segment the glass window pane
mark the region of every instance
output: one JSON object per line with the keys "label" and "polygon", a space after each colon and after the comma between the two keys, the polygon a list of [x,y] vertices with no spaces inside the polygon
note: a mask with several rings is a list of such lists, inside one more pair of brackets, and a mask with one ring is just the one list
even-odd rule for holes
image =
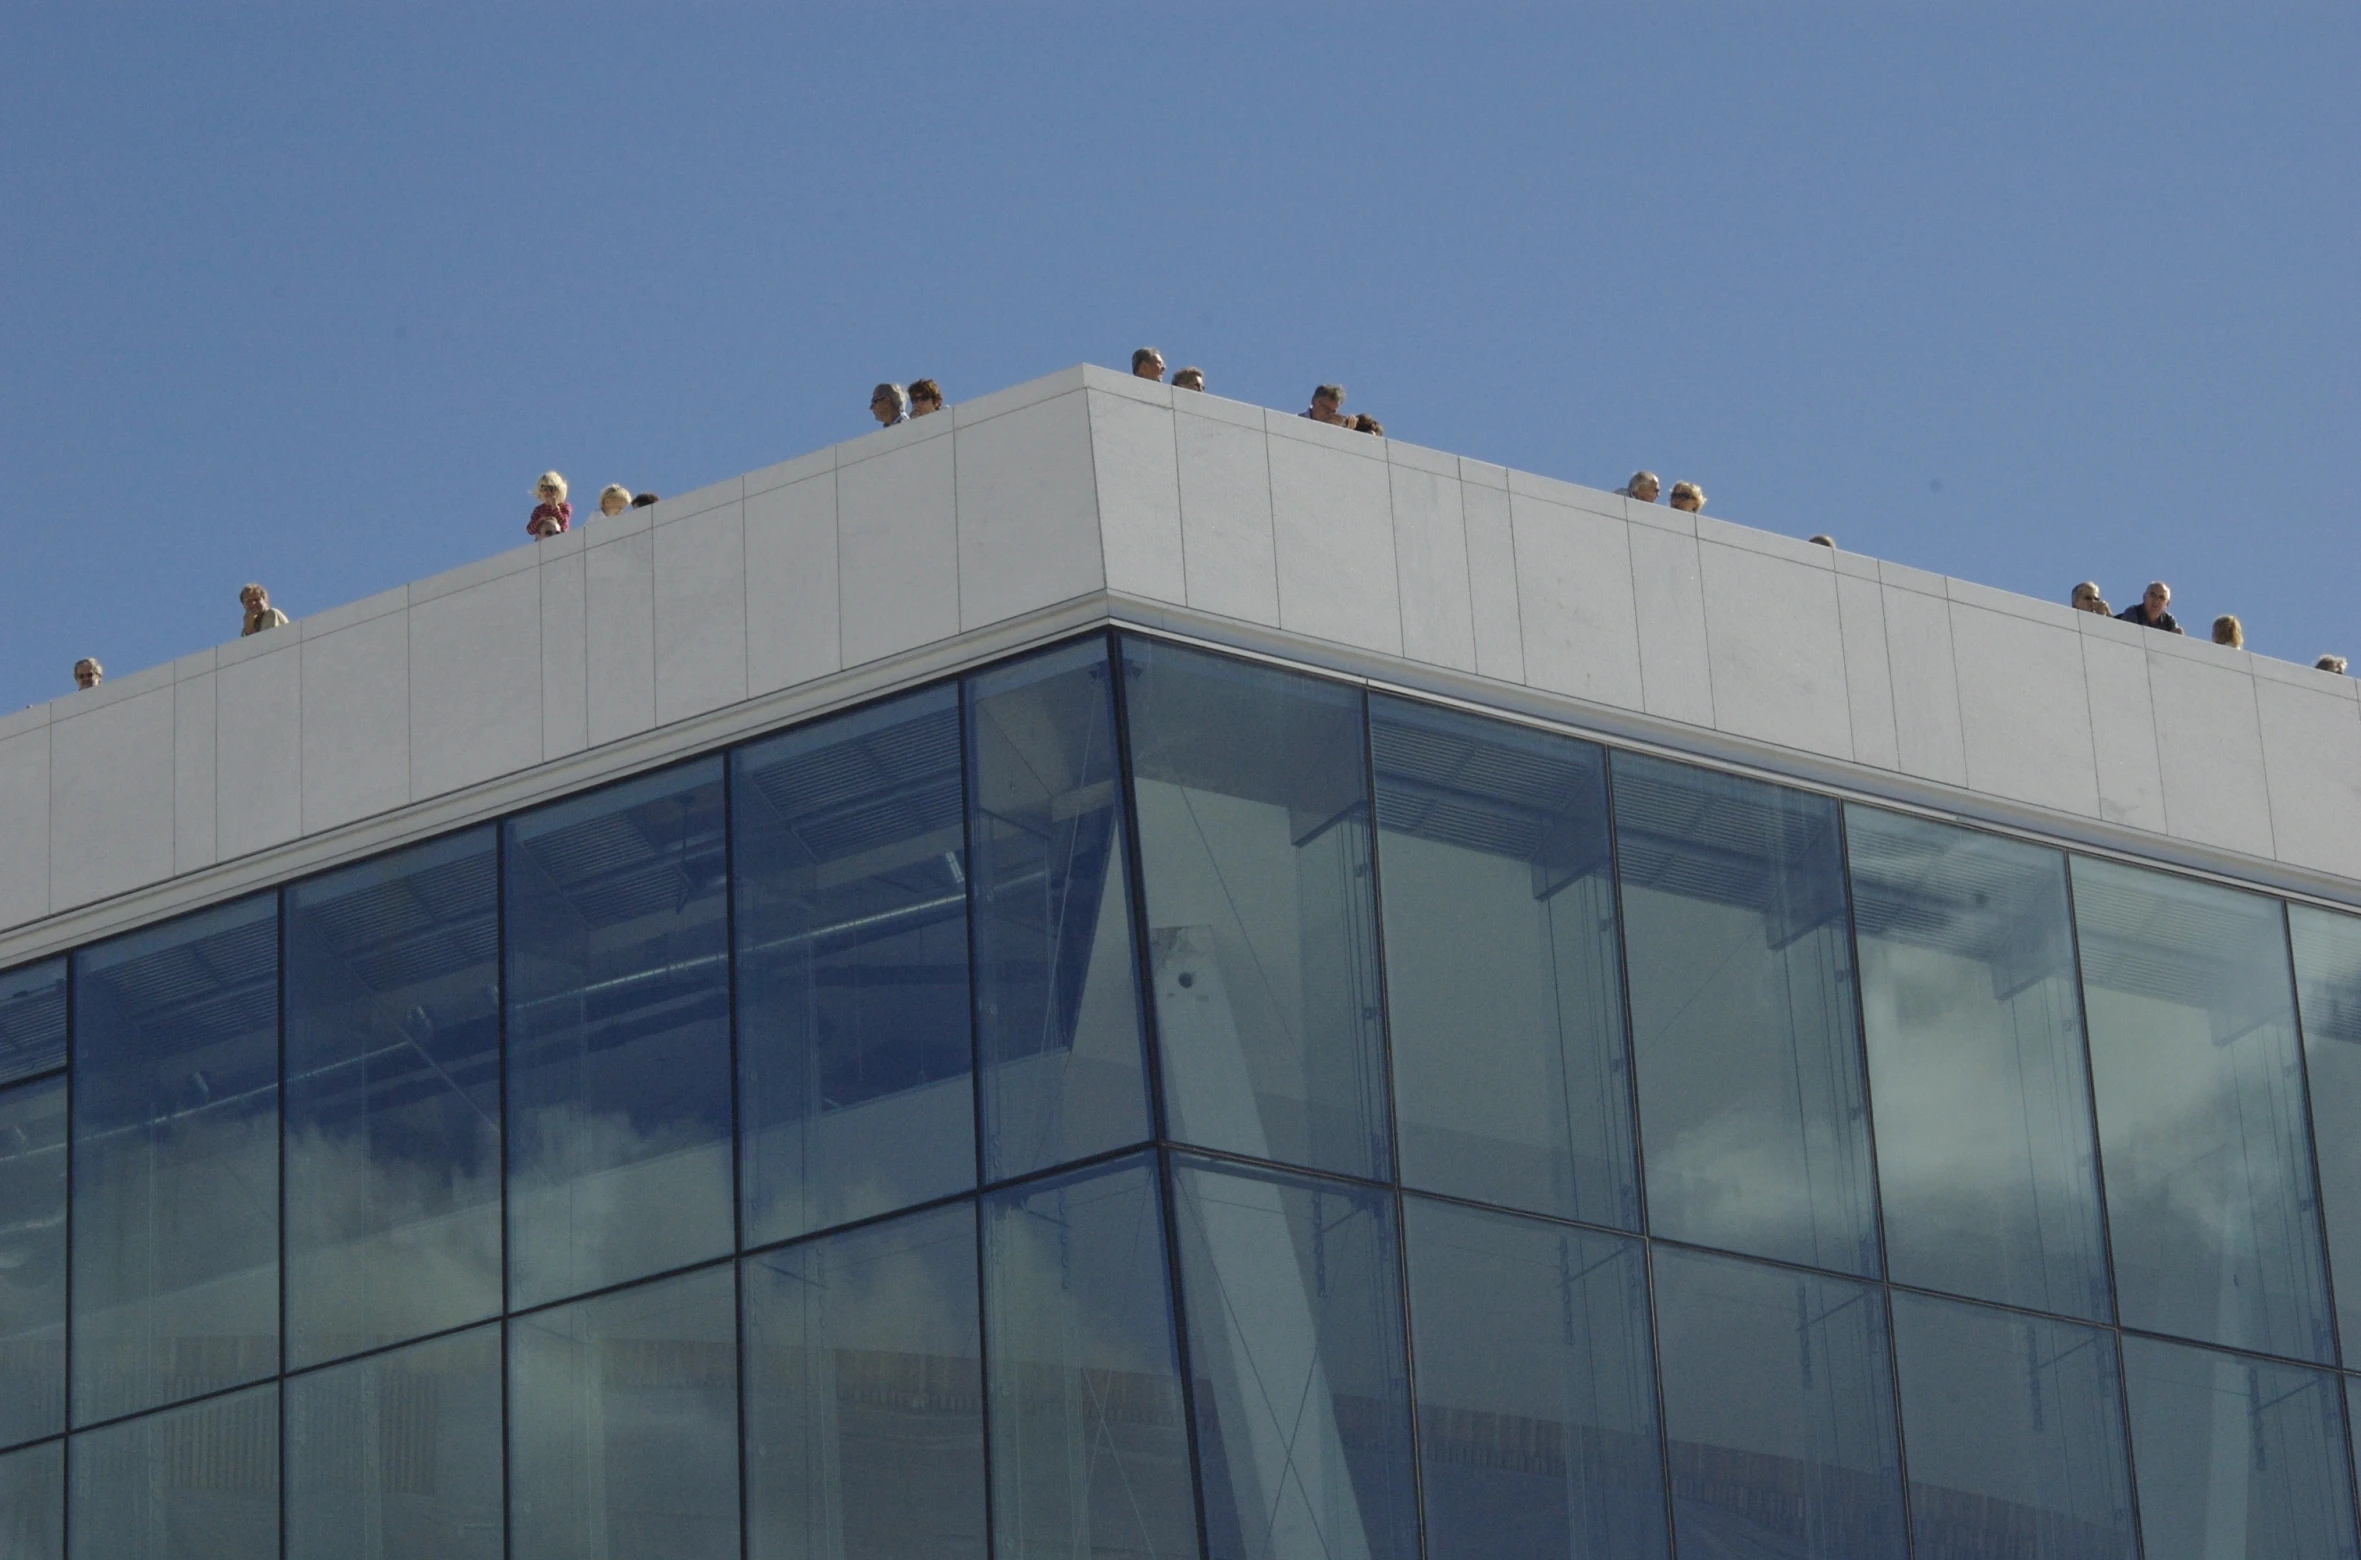
{"label": "glass window pane", "polygon": [[2347,1362],[2361,1364],[2361,919],[2291,903],[2289,913],[2325,1225],[2335,1278],[2338,1318]]}
{"label": "glass window pane", "polygon": [[1662,1381],[1679,1553],[1803,1560],[1843,1560],[1905,1553],[1904,1518],[1881,1290],[1871,1285],[1658,1246],[1654,1248]]}
{"label": "glass window pane", "polygon": [[497,1314],[501,1296],[498,887],[496,835],[485,828],[289,887],[285,905],[287,1351],[290,1368],[413,1338]]}
{"label": "glass window pane", "polygon": [[976,676],[967,683],[970,832],[975,902],[976,1002],[985,1178],[1000,1180],[1144,1140],[1149,1132],[1113,708],[1105,642],[1095,639]]}
{"label": "glass window pane", "polygon": [[1232,1152],[1382,1179],[1390,1176],[1359,689],[1147,641],[1126,639],[1122,652],[1169,1131],[1182,1140]]}
{"label": "glass window pane", "polygon": [[687,764],[525,815],[507,823],[507,1116],[509,1300],[524,1307],[725,1253],[732,1245],[726,864],[721,767],[718,759]]}
{"label": "glass window pane", "polygon": [[2126,1335],[2123,1346],[2142,1529],[2147,1560],[2351,1560],[2356,1553],[2350,1468],[2337,1378],[2330,1373]]}
{"label": "glass window pane", "polygon": [[1389,1011],[1403,1181],[1435,1192],[1636,1229],[1638,1219],[1603,751],[1590,743],[1375,695],[1371,711]]}
{"label": "glass window pane", "polygon": [[1995,1555],[2137,1560],[2114,1334],[2105,1330],[1898,1292],[1892,1301],[1916,1560],[1986,1560]]}
{"label": "glass window pane", "polygon": [[995,1554],[1002,1560],[1169,1560],[1199,1554],[1187,1433],[1172,1320],[1159,1192],[1151,1161],[1134,1160],[989,1196],[983,1204]]}
{"label": "glass window pane", "polygon": [[1644,1256],[1636,1241],[1410,1197],[1405,1208],[1428,1557],[1432,1560],[1476,1560],[1662,1556],[1668,1551]]}
{"label": "glass window pane", "polygon": [[1338,1555],[1410,1560],[1419,1549],[1392,1200],[1383,1192],[1272,1174],[1234,1173],[1182,1160],[1173,1177],[1209,1553],[1217,1560],[1309,1560]]}
{"label": "glass window pane", "polygon": [[944,686],[793,730],[733,755],[745,1229],[748,1243],[771,1241],[927,1200],[974,1185],[975,1171],[966,879],[957,689]]}
{"label": "glass window pane", "polygon": [[1875,1113],[1889,1274],[1895,1281],[2047,1311],[2106,1320],[2111,1315],[2065,863],[2061,853],[1874,809],[1847,808],[1847,836],[1861,973],[1861,995]]}
{"label": "glass window pane", "polygon": [[745,1259],[744,1271],[749,1556],[765,1560],[981,1560],[987,1545],[975,1207],[965,1202]]}
{"label": "glass window pane", "polygon": [[2279,902],[2226,888],[2108,862],[2077,858],[2073,873],[2119,1312],[2123,1325],[2299,1358],[2333,1360],[2320,1230],[2316,1221],[2285,926]]}
{"label": "glass window pane", "polygon": [[65,1499],[64,1442],[56,1441],[0,1456],[0,1554],[19,1560],[62,1560]]}
{"label": "glass window pane", "polygon": [[262,1378],[278,1369],[278,1197],[279,1175],[277,895],[262,894],[78,953],[72,1085],[72,1378],[75,1422],[109,1418]]}
{"label": "glass window pane", "polygon": [[1651,1230],[1659,1235],[1844,1271],[1875,1273],[1877,1249],[1837,808],[1825,798],[1651,758],[1617,752],[1613,761],[1618,849]]}
{"label": "glass window pane", "polygon": [[67,1039],[67,988],[65,963],[62,959],[0,973],[0,1085],[65,1066]]}
{"label": "glass window pane", "polygon": [[290,1379],[285,1384],[287,1560],[499,1560],[502,1553],[502,1365],[499,1327],[490,1325]]}
{"label": "glass window pane", "polygon": [[518,1560],[736,1560],[740,1553],[734,1275],[726,1264],[516,1318],[509,1325],[510,1557]]}
{"label": "glass window pane", "polygon": [[278,1387],[267,1385],[94,1430],[72,1438],[68,1459],[70,1553],[74,1560],[277,1560],[280,1548]]}
{"label": "glass window pane", "polygon": [[65,1428],[66,1178],[67,1099],[64,1079],[56,1078],[0,1091],[0,1447],[59,1433]]}

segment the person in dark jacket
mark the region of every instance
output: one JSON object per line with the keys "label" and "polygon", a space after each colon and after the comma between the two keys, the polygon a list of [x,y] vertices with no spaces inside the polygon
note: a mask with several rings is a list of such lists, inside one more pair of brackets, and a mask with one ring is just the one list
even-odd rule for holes
{"label": "person in dark jacket", "polygon": [[2152,581],[2146,588],[2142,600],[2116,616],[2120,620],[2175,634],[2184,633],[2176,619],[2167,609],[2172,595],[2169,586],[2161,581]]}

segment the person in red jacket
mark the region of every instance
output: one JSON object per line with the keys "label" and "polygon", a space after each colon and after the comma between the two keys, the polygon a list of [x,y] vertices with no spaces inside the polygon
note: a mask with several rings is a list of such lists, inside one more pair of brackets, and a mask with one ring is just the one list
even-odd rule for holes
{"label": "person in red jacket", "polygon": [[532,512],[527,525],[528,534],[539,539],[563,533],[570,528],[571,507],[567,499],[567,484],[562,475],[554,471],[547,471],[538,479],[534,491],[539,501]]}

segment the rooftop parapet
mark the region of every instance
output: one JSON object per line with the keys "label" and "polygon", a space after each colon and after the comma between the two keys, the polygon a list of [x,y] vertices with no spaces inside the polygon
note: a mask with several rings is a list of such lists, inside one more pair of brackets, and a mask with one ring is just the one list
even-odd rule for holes
{"label": "rooftop parapet", "polygon": [[2361,706],[2355,681],[1761,531],[1090,367],[1077,367],[515,550],[0,719],[0,964],[505,810],[1100,622],[1125,622],[1885,798],[2361,904]]}

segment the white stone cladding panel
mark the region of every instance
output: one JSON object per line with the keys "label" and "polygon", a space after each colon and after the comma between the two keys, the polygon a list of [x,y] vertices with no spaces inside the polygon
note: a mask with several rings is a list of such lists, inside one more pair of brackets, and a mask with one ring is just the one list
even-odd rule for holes
{"label": "white stone cladding panel", "polygon": [[1644,708],[1627,523],[1512,493],[1510,501],[1517,566],[1526,681],[1532,686],[1627,710]]}
{"label": "white stone cladding panel", "polygon": [[169,685],[50,725],[49,908],[55,910],[92,902],[170,875],[173,870],[174,692]]}
{"label": "white stone cladding panel", "polygon": [[174,768],[174,872],[185,873],[211,865],[218,859],[216,791],[218,776],[216,674],[206,670],[186,677],[174,684],[175,708]]}
{"label": "white stone cladding panel", "polygon": [[1853,760],[1888,770],[1899,768],[1893,681],[1887,648],[1884,591],[1874,578],[1853,576],[1840,572],[1836,581],[1840,626],[1843,637]]}
{"label": "white stone cladding panel", "polygon": [[1388,654],[1403,653],[1402,624],[1387,464],[1377,454],[1328,448],[1284,437],[1272,437],[1269,444],[1272,510],[1281,626],[1292,632]]}
{"label": "white stone cladding panel", "polygon": [[1461,485],[1456,476],[1396,463],[1389,466],[1394,544],[1404,655],[1427,663],[1468,671],[1477,669],[1467,537]]}
{"label": "white stone cladding panel", "polygon": [[653,527],[656,723],[664,724],[744,700],[748,687],[744,519],[742,502],[731,499],[681,519]]}
{"label": "white stone cladding panel", "polygon": [[2252,677],[2239,670],[2209,664],[2168,651],[2149,651],[2148,659],[2167,825],[2173,836],[2268,858],[2274,854],[2270,805]]}
{"label": "white stone cladding panel", "polygon": [[2098,774],[2092,745],[2081,635],[2070,625],[2044,625],[1954,601],[1951,606],[1955,665],[1969,783],[1973,789],[2084,816],[2098,816]]}
{"label": "white stone cladding panel", "polygon": [[545,762],[577,752],[588,746],[588,635],[586,558],[579,549],[548,559],[538,567],[541,693],[541,757]]}
{"label": "white stone cladding panel", "polygon": [[1095,394],[1087,396],[1098,512],[1103,544],[1106,584],[1110,590],[1183,605],[1188,599],[1182,527],[1177,437],[1174,411],[1115,395]]}
{"label": "white stone cladding panel", "polygon": [[750,696],[768,693],[841,670],[836,473],[831,469],[750,497],[745,504],[747,679]]}
{"label": "white stone cladding panel", "polygon": [[1175,411],[1176,458],[1179,476],[1188,607],[1213,614],[1276,627],[1280,621],[1277,565],[1274,548],[1268,440],[1260,428],[1249,428],[1213,417]]}
{"label": "white stone cladding panel", "polygon": [[9,925],[37,919],[49,912],[49,857],[51,842],[50,726],[44,724],[0,738],[0,919]]}
{"label": "white stone cladding panel", "polygon": [[959,633],[959,572],[954,473],[954,441],[947,427],[940,433],[838,469],[838,534],[842,659],[849,668]]}
{"label": "white stone cladding panel", "polygon": [[1520,684],[1526,680],[1514,539],[1507,490],[1462,479],[1461,496],[1466,529],[1477,672],[1484,676]]}
{"label": "white stone cladding panel", "polygon": [[1888,589],[1884,595],[1888,656],[1892,679],[1898,765],[1902,772],[1952,785],[1965,786],[1967,777],[1948,600],[1904,589]]}
{"label": "white stone cladding panel", "polygon": [[591,747],[650,729],[656,722],[653,540],[650,531],[641,531],[585,548],[587,740]]}
{"label": "white stone cladding panel", "polygon": [[1799,561],[1703,540],[1698,545],[1706,607],[1707,641],[1711,650],[1715,724],[1722,730],[1817,754],[1851,757],[1850,713],[1834,574],[1821,560]]}
{"label": "white stone cladding panel", "polygon": [[2105,821],[2161,834],[2166,832],[2163,784],[2147,658],[2143,648],[2086,633],[2082,645],[2091,742],[2099,791],[2099,816]]}
{"label": "white stone cladding panel", "polygon": [[283,642],[223,663],[217,675],[217,846],[221,858],[232,858],[294,839],[302,833],[301,644],[290,634]]}
{"label": "white stone cladding panel", "polygon": [[1707,727],[1716,725],[1709,636],[1698,546],[1693,535],[1634,524],[1628,528],[1644,709],[1664,718]]}
{"label": "white stone cladding panel", "polygon": [[1091,409],[1092,400],[1118,401],[1077,392],[957,429],[955,437],[959,627],[972,630],[1105,588]]}
{"label": "white stone cladding panel", "polygon": [[2254,685],[2265,761],[2274,844],[2280,859],[2309,864],[2361,879],[2361,709],[2343,689],[2310,689],[2258,675]]}
{"label": "white stone cladding panel", "polygon": [[304,640],[302,651],[302,831],[314,833],[398,807],[410,799],[408,614],[401,612]]}
{"label": "white stone cladding panel", "polygon": [[410,621],[410,776],[413,795],[423,799],[537,764],[544,754],[543,571],[529,568],[412,606]]}

